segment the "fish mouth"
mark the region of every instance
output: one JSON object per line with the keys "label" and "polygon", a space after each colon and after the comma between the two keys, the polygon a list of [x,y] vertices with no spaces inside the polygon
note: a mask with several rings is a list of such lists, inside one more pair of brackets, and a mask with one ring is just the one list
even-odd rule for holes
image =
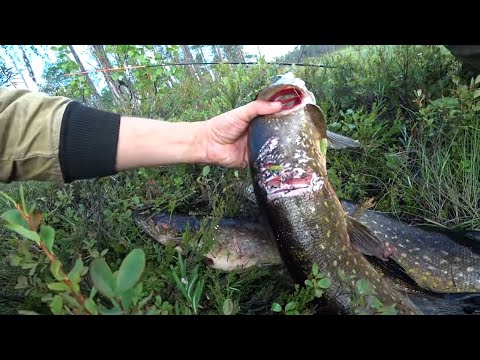
{"label": "fish mouth", "polygon": [[307,104],[316,104],[315,96],[306,88],[303,80],[297,78],[291,73],[287,73],[277,77],[273,83],[258,94],[257,99],[273,102],[280,101],[283,105],[282,110],[275,114],[279,116],[288,114],[293,112]]}
{"label": "fish mouth", "polygon": [[279,101],[283,104],[282,111],[290,110],[299,106],[303,103],[303,99],[307,96],[301,91],[303,90],[293,87],[289,87],[276,92],[267,100],[271,102],[275,102]]}

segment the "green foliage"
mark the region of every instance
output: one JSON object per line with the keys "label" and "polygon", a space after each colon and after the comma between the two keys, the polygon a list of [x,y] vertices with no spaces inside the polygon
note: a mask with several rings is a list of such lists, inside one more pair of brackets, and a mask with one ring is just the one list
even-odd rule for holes
{"label": "green foliage", "polygon": [[318,263],[314,263],[312,267],[312,271],[309,277],[304,282],[305,287],[300,287],[299,284],[295,285],[295,292],[288,297],[287,303],[284,307],[275,301],[271,307],[271,311],[278,313],[282,312],[286,315],[292,315],[311,314],[313,310],[306,305],[312,305],[313,300],[322,298],[326,289],[330,288],[331,284],[331,280],[323,273],[319,271]]}

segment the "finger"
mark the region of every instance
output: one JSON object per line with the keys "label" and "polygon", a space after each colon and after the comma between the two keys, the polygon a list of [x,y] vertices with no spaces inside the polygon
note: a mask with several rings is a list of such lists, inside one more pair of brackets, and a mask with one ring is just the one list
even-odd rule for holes
{"label": "finger", "polygon": [[232,110],[232,115],[239,118],[243,121],[249,122],[259,115],[265,115],[274,113],[278,112],[282,109],[283,105],[281,102],[271,102],[260,100],[256,100],[236,109]]}

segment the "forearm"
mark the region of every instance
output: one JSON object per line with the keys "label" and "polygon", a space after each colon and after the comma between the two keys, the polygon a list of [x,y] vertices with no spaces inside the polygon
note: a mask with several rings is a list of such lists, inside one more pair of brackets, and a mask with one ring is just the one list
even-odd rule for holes
{"label": "forearm", "polygon": [[205,148],[202,123],[196,122],[191,123],[181,122],[171,122],[131,117],[121,117],[119,136],[116,158],[116,167],[117,171],[140,167],[152,167],[183,163],[196,163],[205,161]]}

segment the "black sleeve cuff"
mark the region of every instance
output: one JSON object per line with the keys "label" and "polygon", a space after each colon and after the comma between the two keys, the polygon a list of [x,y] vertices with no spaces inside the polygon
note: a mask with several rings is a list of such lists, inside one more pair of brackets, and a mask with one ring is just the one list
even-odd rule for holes
{"label": "black sleeve cuff", "polygon": [[60,134],[59,153],[59,159],[64,181],[68,183],[75,180],[99,177],[116,174],[116,159],[120,122],[120,115],[88,107],[76,101],[72,101],[67,106],[63,116]]}

